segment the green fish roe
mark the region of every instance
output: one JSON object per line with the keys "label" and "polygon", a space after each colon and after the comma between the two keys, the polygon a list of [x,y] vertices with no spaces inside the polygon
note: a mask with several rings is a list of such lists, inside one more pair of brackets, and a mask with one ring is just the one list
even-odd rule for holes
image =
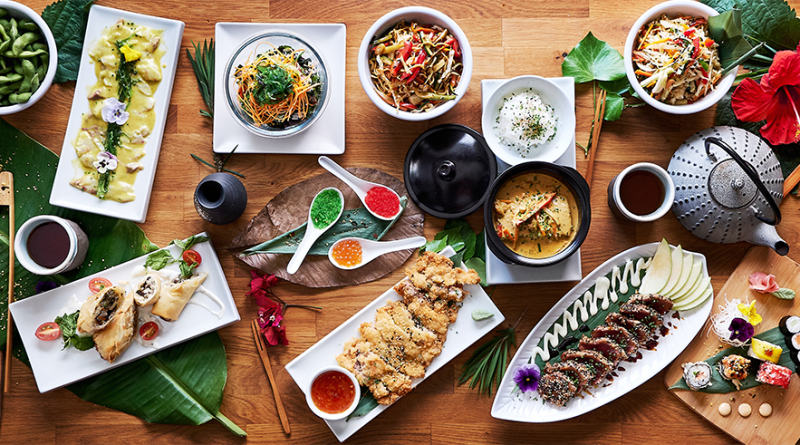
{"label": "green fish roe", "polygon": [[342,201],[338,192],[332,189],[328,189],[323,191],[317,195],[312,204],[310,214],[314,227],[318,229],[322,229],[327,227],[334,223],[339,215],[342,205]]}

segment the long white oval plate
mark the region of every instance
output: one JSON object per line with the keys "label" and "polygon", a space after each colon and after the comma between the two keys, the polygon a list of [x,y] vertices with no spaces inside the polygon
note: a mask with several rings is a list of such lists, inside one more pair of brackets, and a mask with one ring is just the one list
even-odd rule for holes
{"label": "long white oval plate", "polygon": [[[145,222],[157,166],[179,55],[184,26],[184,22],[134,13],[122,10],[93,5],[90,10],[82,53],[79,72],[69,120],[56,175],[49,202],[53,205],[142,223]],[[164,31],[162,45],[166,45],[166,51],[162,59],[162,80],[154,94],[156,119],[153,130],[145,145],[145,155],[140,162],[144,165],[144,169],[138,173],[134,186],[136,198],[133,202],[123,203],[99,199],[95,196],[81,191],[68,184],[75,176],[73,162],[77,157],[73,142],[77,137],[82,121],[82,114],[90,112],[87,97],[87,89],[97,81],[88,51],[94,41],[100,37],[105,26],[113,26],[120,18],[145,26]]]}
{"label": "long white oval plate", "polygon": [[[480,285],[468,285],[464,288],[471,294],[465,298],[455,323],[451,324],[442,353],[433,360],[426,370],[424,378],[412,380],[415,387],[501,323],[505,318]],[[376,310],[385,305],[387,300],[399,301],[402,297],[391,288],[284,367],[304,393],[310,386],[312,378],[321,367],[337,364],[335,357],[343,352],[344,343],[353,337],[358,336],[358,328],[362,323],[374,321]],[[379,405],[363,417],[353,418],[349,420],[325,421],[341,443],[391,406]],[[476,309],[486,310],[496,315],[488,319],[477,322],[472,319],[470,313]],[[456,254],[450,246],[439,253],[449,257]],[[406,398],[414,395],[413,390]]]}
{"label": "long white oval plate", "polygon": [[[74,296],[82,303],[92,294],[87,283],[94,277],[105,277],[115,284],[122,280],[131,281],[130,276],[134,268],[144,265],[146,255],[90,276],[37,295],[12,303],[10,309],[28,355],[38,388],[43,393],[101,373],[231,324],[241,319],[223,271],[210,241],[198,244],[193,247],[202,257],[202,264],[195,270],[209,273],[202,286],[222,300],[224,308],[220,318],[193,302],[203,304],[216,311],[220,308],[207,296],[197,291],[176,322],[160,321],[161,329],[157,338],[157,348],[146,348],[134,340],[130,347],[112,364],[103,360],[94,348],[83,352],[71,347],[62,351],[63,340],[45,341],[38,340],[34,335],[36,328],[43,323],[52,321]],[[180,249],[174,245],[167,248],[174,257],[180,254]],[[178,271],[177,263],[163,269]]]}
{"label": "long white oval plate", "polygon": [[[670,363],[687,347],[706,322],[713,304],[713,296],[698,308],[680,313],[681,319],[672,318],[672,311],[665,315],[665,320],[669,320],[678,329],[671,329],[669,334],[661,338],[655,351],[640,349],[643,357],[635,363],[623,362],[625,371],[616,371],[619,375],[609,386],[595,388],[589,391],[594,395],[574,398],[563,408],[541,401],[536,392],[522,395],[518,392],[511,394],[516,385],[513,380],[514,370],[527,363],[540,339],[562,315],[565,309],[569,307],[591,287],[598,278],[611,272],[614,266],[623,266],[626,261],[654,255],[659,243],[651,243],[629,249],[613,257],[588,274],[583,280],[566,294],[538,323],[520,346],[503,378],[492,407],[491,415],[499,419],[532,423],[546,423],[569,419],[589,412],[617,399],[652,378]],[[685,251],[702,261],[704,277],[708,275],[706,260],[702,254]]]}

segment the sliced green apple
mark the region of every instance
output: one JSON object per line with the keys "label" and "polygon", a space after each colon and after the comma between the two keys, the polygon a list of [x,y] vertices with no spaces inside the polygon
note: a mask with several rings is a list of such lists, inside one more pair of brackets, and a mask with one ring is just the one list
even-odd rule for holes
{"label": "sliced green apple", "polygon": [[676,285],[682,273],[683,259],[683,251],[680,245],[678,247],[672,250],[671,257],[671,264],[672,264],[670,277],[664,287],[657,292],[659,295],[664,295],[673,289]]}
{"label": "sliced green apple", "polygon": [[691,299],[695,297],[700,293],[710,284],[711,278],[707,276],[701,277],[697,284],[687,293],[682,296],[683,297],[673,299],[674,304],[683,304]]}
{"label": "sliced green apple", "polygon": [[685,285],[689,278],[692,271],[693,264],[694,262],[693,255],[688,253],[684,253],[683,263],[682,264],[681,273],[677,281],[673,287],[668,291],[664,292],[662,295],[666,297],[670,298],[674,295]]}
{"label": "sliced green apple", "polygon": [[669,297],[674,300],[682,297],[693,289],[699,282],[701,278],[702,272],[702,261],[698,260],[693,262],[691,269],[689,272],[689,276],[686,282],[681,288],[673,292]]}
{"label": "sliced green apple", "polygon": [[703,290],[695,299],[690,302],[686,302],[682,304],[674,306],[672,309],[678,311],[685,311],[696,308],[705,302],[713,293],[713,288],[709,283]]}
{"label": "sliced green apple", "polygon": [[651,294],[656,293],[663,289],[670,277],[672,268],[671,249],[669,243],[664,238],[658,248],[644,277],[641,285],[638,291],[642,294]]}

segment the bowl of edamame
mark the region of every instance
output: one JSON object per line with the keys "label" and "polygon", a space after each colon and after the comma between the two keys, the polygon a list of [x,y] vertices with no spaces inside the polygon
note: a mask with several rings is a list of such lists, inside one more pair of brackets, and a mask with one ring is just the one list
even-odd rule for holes
{"label": "bowl of edamame", "polygon": [[49,27],[37,13],[28,7],[16,2],[5,0],[0,0],[0,115],[12,114],[23,110],[33,105],[43,96],[52,84],[57,67],[57,50],[55,40]]}

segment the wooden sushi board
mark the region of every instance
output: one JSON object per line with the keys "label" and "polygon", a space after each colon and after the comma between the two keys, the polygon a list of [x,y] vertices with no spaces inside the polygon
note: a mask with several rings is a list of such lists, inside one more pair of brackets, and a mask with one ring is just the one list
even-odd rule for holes
{"label": "wooden sushi board", "polygon": [[[734,438],[746,444],[795,444],[800,437],[800,379],[797,375],[792,375],[788,389],[766,385],[728,394],[710,394],[685,390],[670,391],[699,414]],[[756,300],[756,307],[763,320],[756,328],[756,334],[778,326],[779,320],[785,315],[793,314],[800,315],[800,297],[790,300],[781,300],[769,294],[762,294],[749,289],[748,276],[755,271],[774,275],[779,286],[800,291],[800,265],[788,258],[780,256],[768,248],[758,246],[750,249],[721,290],[716,291],[712,315],[718,313],[725,299]],[[704,360],[719,352],[721,343],[715,334],[709,332],[709,321],[705,327],[688,347],[668,368],[665,374],[664,382],[668,388],[682,376],[682,363]],[[758,413],[760,405],[766,402],[773,406],[773,414],[766,419]],[[752,413],[747,419],[738,414],[738,406],[745,402],[751,405]],[[732,413],[726,417],[720,415],[718,409],[722,402],[731,403]]]}

